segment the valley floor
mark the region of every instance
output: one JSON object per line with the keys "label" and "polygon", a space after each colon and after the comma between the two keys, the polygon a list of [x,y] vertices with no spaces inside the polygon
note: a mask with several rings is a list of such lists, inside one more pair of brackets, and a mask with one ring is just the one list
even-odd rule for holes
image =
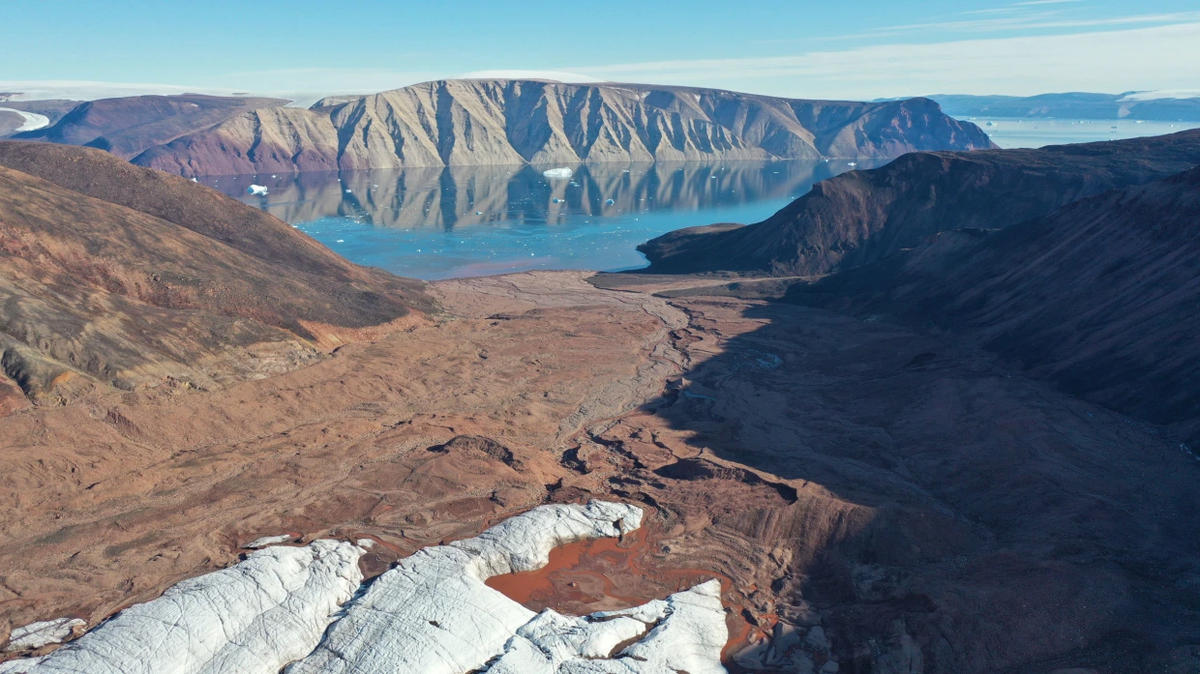
{"label": "valley floor", "polygon": [[1200,465],[1160,431],[1028,380],[982,356],[903,329],[793,305],[680,292],[680,281],[610,275],[593,284],[585,272],[546,272],[441,282],[431,286],[446,313],[369,343],[345,345],[315,365],[208,393],[107,393],[68,407],[36,407],[6,417],[0,445],[0,541],[0,641],[16,625],[74,615],[92,624],[179,581],[236,563],[241,548],[259,537],[287,533],[299,538],[376,539],[362,567],[372,577],[420,547],[473,536],[491,524],[540,504],[603,497],[646,505],[645,532],[575,574],[554,575],[536,601],[576,615],[661,597],[709,578],[722,578],[731,639],[726,662],[733,669],[841,672],[1193,672],[1200,662],[1200,514],[1190,507]]}

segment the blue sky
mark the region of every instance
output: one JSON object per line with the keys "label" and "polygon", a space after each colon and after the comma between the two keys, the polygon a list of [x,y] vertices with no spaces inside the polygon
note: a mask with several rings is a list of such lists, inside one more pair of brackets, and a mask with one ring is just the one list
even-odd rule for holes
{"label": "blue sky", "polygon": [[370,92],[437,78],[496,71],[566,72],[577,78],[711,86],[786,96],[861,98],[946,93],[1030,94],[1066,90],[1110,91],[1200,88],[1200,3],[1196,0],[1026,0],[1018,2],[950,0],[829,2],[754,0],[629,1],[419,2],[273,0],[180,2],[70,0],[66,2],[0,0],[0,85],[52,81],[177,85],[185,88],[266,92]]}

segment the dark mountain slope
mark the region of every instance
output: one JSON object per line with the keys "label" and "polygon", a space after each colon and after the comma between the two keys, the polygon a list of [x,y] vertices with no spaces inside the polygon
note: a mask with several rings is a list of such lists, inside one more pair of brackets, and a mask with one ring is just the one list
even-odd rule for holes
{"label": "dark mountain slope", "polygon": [[811,285],[794,285],[787,299],[856,314],[887,316],[924,330],[940,330],[959,335],[1073,394],[1156,423],[1169,424],[1200,418],[1200,340],[1200,224],[1200,167],[1152,184],[1107,193],[1071,204],[1049,215],[997,231],[973,229],[945,232],[916,247],[876,263],[833,275]]}
{"label": "dark mountain slope", "polygon": [[877,261],[943,230],[966,228],[1001,228],[1050,213],[1069,203],[1110,190],[1142,184],[1186,170],[1200,163],[1200,134],[1200,130],[1158,137],[1023,150],[921,153],[908,154],[879,169],[847,173],[816,185],[813,190],[763,222],[745,227],[690,228],[668,233],[639,247],[651,262],[650,273],[685,273],[725,271],[790,275],[818,275]]}
{"label": "dark mountain slope", "polygon": [[[329,346],[351,339],[361,329],[380,325],[433,306],[418,283],[349,264],[282,222],[190,181],[133,166],[97,150],[28,143],[0,143],[0,358],[5,373],[33,400],[73,395],[66,381],[94,379],[126,389],[172,381],[208,388],[266,371],[287,369],[316,356],[314,345]],[[80,188],[81,192],[4,165],[28,162],[40,173]],[[159,209],[172,220],[154,216]]]}

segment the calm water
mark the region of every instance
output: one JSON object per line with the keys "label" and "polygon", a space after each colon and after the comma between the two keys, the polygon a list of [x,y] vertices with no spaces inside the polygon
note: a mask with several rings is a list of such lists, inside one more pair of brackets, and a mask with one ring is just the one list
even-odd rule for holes
{"label": "calm water", "polygon": [[[653,237],[678,228],[722,222],[758,223],[810,189],[813,183],[853,168],[846,161],[823,162],[732,162],[718,165],[674,164],[576,166],[570,179],[548,179],[533,167],[472,167],[217,177],[203,182],[287,221],[352,261],[411,277],[435,279],[541,269],[623,270],[642,267],[647,263],[635,246]],[[1200,126],[1196,124],[1157,122],[974,118],[1001,147],[1029,147],[1163,134]],[[264,198],[245,194],[250,184],[266,185],[270,191]],[[870,168],[884,162],[859,161],[856,168]]]}
{"label": "calm water", "polygon": [[1078,143],[1131,138],[1167,134],[1200,127],[1200,122],[1169,122],[1121,120],[1034,119],[980,117],[966,118],[980,127],[1002,148],[1034,148],[1057,144]]}
{"label": "calm water", "polygon": [[[292,224],[350,260],[410,277],[436,279],[538,269],[618,270],[645,267],[645,259],[635,249],[638,244],[673,229],[722,222],[750,223],[764,220],[819,181],[853,168],[846,162],[741,162],[718,165],[674,164],[577,166],[571,179],[550,179],[533,167],[471,167],[220,177],[203,180],[206,184],[263,209]],[[269,187],[265,198],[245,194],[251,183]],[[882,162],[860,161],[857,168],[868,168]]]}

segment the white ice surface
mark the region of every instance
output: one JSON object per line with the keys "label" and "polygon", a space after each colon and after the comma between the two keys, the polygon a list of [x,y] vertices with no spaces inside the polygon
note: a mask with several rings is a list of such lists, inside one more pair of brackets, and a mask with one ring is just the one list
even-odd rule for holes
{"label": "white ice surface", "polygon": [[243,547],[249,549],[256,549],[263,548],[285,542],[290,540],[292,536],[283,533],[282,535],[268,536],[261,537]]}
{"label": "white ice surface", "polygon": [[48,116],[5,107],[0,107],[0,112],[10,112],[15,113],[23,117],[25,121],[22,125],[12,132],[16,133],[35,130],[49,126],[50,122]]}
{"label": "white ice surface", "polygon": [[10,652],[30,650],[51,644],[61,643],[71,636],[73,629],[77,626],[83,626],[87,623],[81,619],[64,617],[56,619],[34,623],[12,629],[10,636],[10,640],[5,650]]}
{"label": "white ice surface", "polygon": [[538,569],[548,564],[551,549],[582,539],[619,536],[639,528],[643,512],[636,506],[594,501],[586,505],[546,505],[509,519],[473,538],[420,550],[374,581],[366,592],[346,607],[345,615],[330,628],[314,653],[287,668],[287,674],[417,672],[424,674],[463,674],[480,668],[504,650],[504,644],[536,614],[483,583],[490,576]]}
{"label": "white ice surface", "polygon": [[619,536],[639,528],[643,514],[637,506],[595,501],[586,505],[547,505],[504,521],[474,538],[420,550],[366,586],[357,565],[365,546],[322,540],[305,547],[273,547],[250,553],[246,560],[230,568],[179,583],[160,598],[126,610],[42,660],[31,659],[0,665],[0,674],[268,674],[347,673],[500,674],[725,674],[719,656],[728,634],[717,580],[638,607],[574,618],[549,610],[536,614],[483,583],[491,576],[545,567],[552,549],[581,539]]}
{"label": "white ice surface", "polygon": [[251,195],[260,196],[264,196],[268,194],[268,188],[265,186],[253,184],[247,188],[247,193]]}
{"label": "white ice surface", "polygon": [[[720,600],[720,582],[713,580],[659,601],[624,611],[602,612],[583,618],[564,616],[547,609],[517,631],[517,635],[506,644],[504,653],[484,670],[487,674],[673,674],[682,671],[692,674],[726,674],[719,655],[727,639],[724,610]],[[620,645],[634,642],[617,652]]]}
{"label": "white ice surface", "polygon": [[569,178],[574,174],[571,168],[555,168],[543,171],[543,176],[550,178]]}
{"label": "white ice surface", "polygon": [[233,567],[180,582],[166,591],[160,598],[126,609],[81,638],[56,651],[26,670],[30,674],[276,674],[284,665],[310,653],[342,604],[349,600],[363,579],[357,564],[364,550],[349,543],[319,540],[306,547],[275,547],[250,553],[246,560]]}

